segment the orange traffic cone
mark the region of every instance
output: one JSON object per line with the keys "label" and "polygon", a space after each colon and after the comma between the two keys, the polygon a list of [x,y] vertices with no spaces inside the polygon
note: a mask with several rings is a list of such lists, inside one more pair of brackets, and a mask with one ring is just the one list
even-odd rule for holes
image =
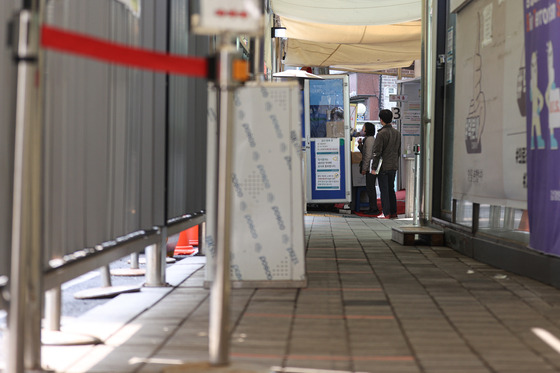
{"label": "orange traffic cone", "polygon": [[187,235],[189,242],[190,245],[198,247],[199,243],[198,233],[199,229],[198,225],[187,229]]}
{"label": "orange traffic cone", "polygon": [[198,247],[198,225],[188,229],[180,232],[178,241],[174,251],[174,255],[192,255],[198,253],[198,248],[194,248],[193,245]]}

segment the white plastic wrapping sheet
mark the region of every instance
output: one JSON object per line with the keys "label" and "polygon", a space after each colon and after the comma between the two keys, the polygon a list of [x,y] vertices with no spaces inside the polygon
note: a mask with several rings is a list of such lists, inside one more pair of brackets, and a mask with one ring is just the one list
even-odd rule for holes
{"label": "white plastic wrapping sheet", "polygon": [[[338,70],[369,72],[391,68],[406,67],[411,65],[413,61],[421,58],[421,1],[364,1],[350,2],[339,0],[315,1],[298,3],[282,0],[272,1],[273,11],[280,16],[282,26],[286,28],[287,43],[285,49],[284,65],[327,67]],[[394,11],[398,14],[386,14]],[[304,9],[307,13],[301,14]]]}
{"label": "white plastic wrapping sheet", "polygon": [[[232,177],[233,189],[231,199],[231,278],[235,287],[300,287],[306,284],[304,252],[303,194],[301,142],[300,89],[296,82],[246,84],[236,90],[233,126]],[[212,281],[215,250],[210,249],[208,255],[207,280]],[[214,232],[208,232],[211,237]]]}
{"label": "white plastic wrapping sheet", "polygon": [[282,26],[286,28],[286,37],[290,39],[297,39],[322,43],[345,44],[376,44],[385,45],[404,42],[415,42],[419,43],[421,39],[421,21],[418,20],[396,24],[372,25],[343,25],[325,24],[299,21],[286,17],[281,17]]}
{"label": "white plastic wrapping sheet", "polygon": [[416,41],[404,41],[400,43],[384,44],[345,44],[323,43],[310,42],[296,39],[290,39],[287,44],[286,57],[284,61],[284,65],[301,66],[315,66],[330,67],[335,70],[358,71],[370,72],[384,69],[410,66],[414,60],[420,59],[421,55],[420,40]]}
{"label": "white plastic wrapping sheet", "polygon": [[400,23],[420,19],[421,17],[421,0],[308,0],[304,1],[298,0],[271,0],[271,5],[275,14],[302,21],[320,23],[342,25],[378,25]]}

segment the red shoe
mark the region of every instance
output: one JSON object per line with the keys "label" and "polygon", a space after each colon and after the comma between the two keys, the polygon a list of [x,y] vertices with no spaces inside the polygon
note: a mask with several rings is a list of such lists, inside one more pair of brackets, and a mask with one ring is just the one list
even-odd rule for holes
{"label": "red shoe", "polygon": [[380,215],[376,217],[379,219],[391,219],[391,216],[389,215],[387,216],[383,214]]}

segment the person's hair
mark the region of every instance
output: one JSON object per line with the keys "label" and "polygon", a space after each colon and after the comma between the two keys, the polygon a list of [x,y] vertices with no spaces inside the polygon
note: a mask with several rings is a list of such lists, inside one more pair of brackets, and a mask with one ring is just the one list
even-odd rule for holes
{"label": "person's hair", "polygon": [[342,108],[338,107],[334,108],[330,111],[331,120],[343,120],[344,118],[344,112]]}
{"label": "person's hair", "polygon": [[391,111],[387,109],[384,109],[379,112],[379,117],[384,123],[388,124],[392,122],[393,116],[392,112]]}
{"label": "person's hair", "polygon": [[364,122],[364,127],[365,135],[368,136],[374,136],[376,132],[376,129],[374,124],[370,122],[366,122],[365,124]]}

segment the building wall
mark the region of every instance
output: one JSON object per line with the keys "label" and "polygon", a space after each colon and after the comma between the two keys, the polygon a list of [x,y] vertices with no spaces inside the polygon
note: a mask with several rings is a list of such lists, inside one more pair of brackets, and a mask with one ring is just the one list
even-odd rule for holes
{"label": "building wall", "polygon": [[357,83],[357,87],[359,94],[371,94],[371,95],[379,93],[379,75],[375,74],[370,74],[360,73],[357,74],[358,78]]}
{"label": "building wall", "polygon": [[356,73],[350,73],[350,100],[354,103],[363,103],[367,109],[365,114],[363,120],[378,120],[378,113],[380,109],[380,84],[381,76],[376,74]]}

